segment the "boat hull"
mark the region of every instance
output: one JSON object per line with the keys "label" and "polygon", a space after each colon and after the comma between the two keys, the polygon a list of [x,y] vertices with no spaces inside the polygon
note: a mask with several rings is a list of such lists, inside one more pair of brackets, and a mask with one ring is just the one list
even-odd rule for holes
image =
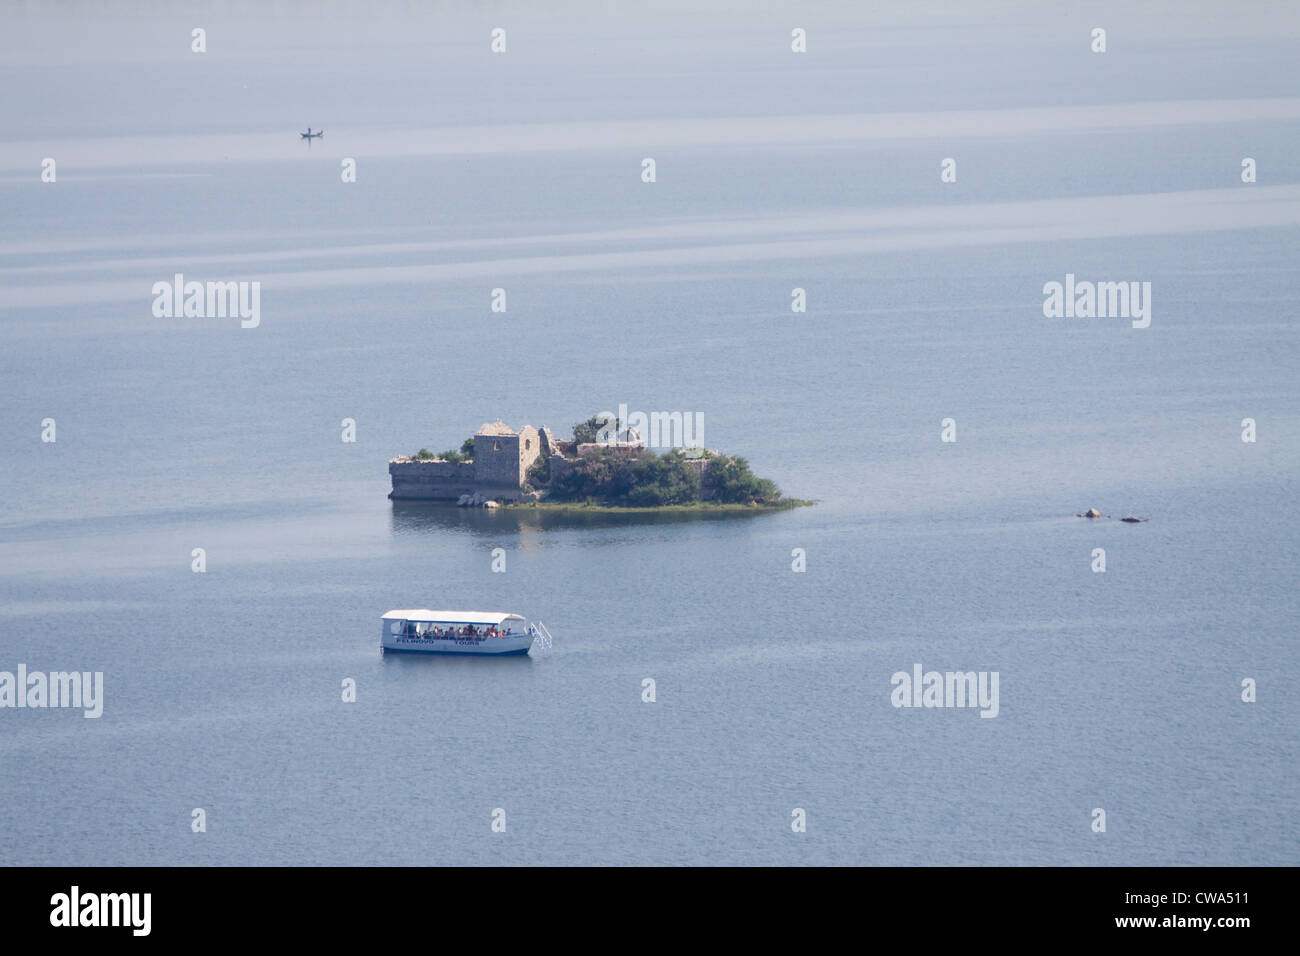
{"label": "boat hull", "polygon": [[513,635],[509,637],[460,638],[421,638],[386,634],[381,644],[385,652],[495,656],[527,655],[533,643],[531,635]]}

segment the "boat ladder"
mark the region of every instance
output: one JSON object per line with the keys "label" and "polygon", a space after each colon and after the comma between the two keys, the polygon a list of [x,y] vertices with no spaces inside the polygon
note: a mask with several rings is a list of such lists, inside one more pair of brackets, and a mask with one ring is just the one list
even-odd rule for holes
{"label": "boat ladder", "polygon": [[550,633],[543,623],[540,620],[529,624],[529,631],[533,638],[534,643],[539,645],[547,650],[552,650],[552,637]]}

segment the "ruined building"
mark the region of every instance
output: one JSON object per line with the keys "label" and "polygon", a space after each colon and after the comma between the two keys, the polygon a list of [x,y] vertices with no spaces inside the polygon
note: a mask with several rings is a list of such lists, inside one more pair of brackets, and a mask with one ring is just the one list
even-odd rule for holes
{"label": "ruined building", "polygon": [[[624,428],[608,441],[578,445],[571,441],[558,441],[544,425],[540,430],[526,424],[517,432],[499,420],[481,425],[474,436],[473,461],[456,462],[439,459],[425,460],[403,457],[390,460],[389,468],[392,484],[391,499],[464,503],[466,497],[499,501],[511,501],[541,496],[525,488],[529,468],[541,457],[548,459],[552,480],[574,466],[583,457],[594,452],[634,457],[644,452],[646,444],[634,429]],[[688,463],[700,471],[706,470],[709,463],[705,458],[696,458]]]}
{"label": "ruined building", "polygon": [[439,459],[421,460],[406,457],[389,460],[389,471],[392,481],[391,498],[456,502],[464,494],[500,500],[516,500],[524,495],[523,487],[528,469],[544,450],[549,454],[555,445],[547,428],[540,432],[527,424],[517,432],[499,421],[481,425],[475,434],[473,461],[453,462]]}

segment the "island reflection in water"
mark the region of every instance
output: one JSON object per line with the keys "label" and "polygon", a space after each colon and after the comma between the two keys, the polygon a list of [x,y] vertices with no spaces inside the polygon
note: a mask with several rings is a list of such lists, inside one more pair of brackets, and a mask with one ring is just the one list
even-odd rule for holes
{"label": "island reflection in water", "polygon": [[395,535],[448,531],[498,537],[503,533],[523,534],[548,530],[600,529],[731,520],[747,520],[777,512],[766,510],[740,511],[680,510],[615,512],[583,509],[561,510],[549,509],[460,507],[453,504],[393,500],[392,505],[392,530]]}

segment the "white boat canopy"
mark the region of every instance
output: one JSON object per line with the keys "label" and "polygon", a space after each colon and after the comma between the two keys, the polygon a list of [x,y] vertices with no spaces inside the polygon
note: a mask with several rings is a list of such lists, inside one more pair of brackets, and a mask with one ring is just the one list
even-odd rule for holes
{"label": "white boat canopy", "polygon": [[403,620],[424,623],[441,623],[487,625],[499,625],[508,620],[525,620],[519,615],[506,612],[493,612],[415,609],[408,610],[390,610],[381,617],[385,620]]}

